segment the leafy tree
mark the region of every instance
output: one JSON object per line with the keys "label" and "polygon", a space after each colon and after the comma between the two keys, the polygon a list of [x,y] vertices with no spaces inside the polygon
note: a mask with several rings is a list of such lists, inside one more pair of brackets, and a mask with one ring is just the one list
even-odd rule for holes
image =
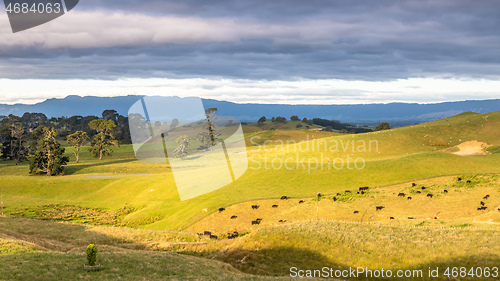
{"label": "leafy tree", "polygon": [[280,116],[276,117],[275,121],[279,123],[285,123],[286,122],[286,118],[284,117],[278,117]]}
{"label": "leafy tree", "polygon": [[383,122],[379,124],[375,129],[375,131],[379,131],[386,130],[392,129],[391,128],[388,122]]}
{"label": "leafy tree", "polygon": [[171,123],[170,127],[170,131],[174,130],[179,124],[179,120],[176,118],[174,118]]}
{"label": "leafy tree", "polygon": [[89,150],[93,155],[95,157],[99,157],[100,161],[104,155],[111,155],[113,151],[111,146],[119,147],[119,142],[115,138],[112,131],[116,129],[116,123],[112,120],[97,119],[89,122],[89,127],[97,132],[93,137]]}
{"label": "leafy tree", "polygon": [[307,122],[308,120],[305,116],[302,120],[302,122]]}
{"label": "leafy tree", "polygon": [[45,114],[41,113],[31,113],[25,112],[21,118],[21,120],[28,130],[29,131],[33,130],[43,125],[47,122],[47,118]]}
{"label": "leafy tree", "polygon": [[258,125],[263,125],[263,123],[267,120],[265,116],[263,116],[258,120],[257,124],[258,122]]}
{"label": "leafy tree", "polygon": [[111,110],[107,109],[109,110],[104,110],[102,114],[102,118],[106,120],[113,120],[115,122],[119,121],[118,120],[119,115],[116,110]]}
{"label": "leafy tree", "polygon": [[183,159],[187,154],[187,148],[188,148],[190,144],[190,140],[189,136],[185,135],[178,137],[176,141],[178,145],[178,146],[174,151],[174,156]]}
{"label": "leafy tree", "polygon": [[69,160],[68,156],[63,156],[65,149],[61,147],[59,143],[55,138],[57,134],[57,131],[53,129],[45,127],[42,127],[41,130],[42,134],[37,147],[35,154],[31,157],[29,169],[31,174],[40,172],[44,173],[48,176],[56,175],[62,173],[65,166]]}
{"label": "leafy tree", "polygon": [[299,116],[294,115],[290,117],[290,120],[293,121],[299,121],[301,120],[297,117]]}
{"label": "leafy tree", "polygon": [[9,115],[7,122],[2,129],[2,134],[5,140],[3,143],[1,150],[2,153],[1,158],[5,159],[14,160],[15,158],[17,164],[26,159],[28,154],[28,150],[25,146],[26,140],[26,128],[22,122],[20,118],[14,115]]}
{"label": "leafy tree", "polygon": [[80,149],[89,137],[87,133],[82,131],[78,131],[68,136],[67,137],[67,142],[75,147],[76,151],[74,152],[76,159],[76,163],[80,162],[79,161],[79,157]]}
{"label": "leafy tree", "polygon": [[275,122],[275,117],[272,117],[271,122]]}

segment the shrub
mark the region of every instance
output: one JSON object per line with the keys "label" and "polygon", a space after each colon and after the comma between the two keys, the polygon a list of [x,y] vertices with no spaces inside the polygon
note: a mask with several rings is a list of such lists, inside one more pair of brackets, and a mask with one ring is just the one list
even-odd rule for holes
{"label": "shrub", "polygon": [[384,122],[380,123],[375,129],[375,131],[378,131],[387,130],[391,129],[390,125],[388,124],[390,123]]}
{"label": "shrub", "polygon": [[87,248],[86,250],[88,265],[93,266],[95,265],[97,256],[98,249],[97,248],[94,244],[90,244]]}
{"label": "shrub", "polygon": [[299,123],[299,124],[296,125],[296,128],[299,128],[303,126],[303,125]]}

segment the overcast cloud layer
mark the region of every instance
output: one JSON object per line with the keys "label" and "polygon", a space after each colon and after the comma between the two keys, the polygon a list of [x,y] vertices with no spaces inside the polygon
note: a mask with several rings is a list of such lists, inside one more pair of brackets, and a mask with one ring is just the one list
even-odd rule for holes
{"label": "overcast cloud layer", "polygon": [[[264,1],[204,1],[200,0],[178,1],[107,1],[83,0],[73,11],[54,21],[27,31],[12,34],[5,11],[0,12],[0,78],[13,79],[101,79],[189,78],[247,80],[257,83],[262,80],[273,81],[333,80],[338,81],[395,81],[408,78],[486,80],[496,81],[500,75],[500,3],[496,1],[469,1],[451,0],[429,1],[314,1],[288,0]],[[380,102],[380,97],[367,98],[363,95],[353,99],[355,103],[369,101]],[[467,99],[479,98],[485,90],[467,91]],[[367,89],[348,89],[347,94],[365,93]],[[332,87],[331,96],[337,96],[339,88]],[[440,100],[455,99],[460,93],[445,97]],[[301,99],[307,102],[307,93],[301,93]],[[330,92],[321,90],[322,96],[328,96]],[[0,93],[10,90],[0,86]],[[384,101],[395,101],[392,96]],[[435,101],[427,98],[421,101]]]}

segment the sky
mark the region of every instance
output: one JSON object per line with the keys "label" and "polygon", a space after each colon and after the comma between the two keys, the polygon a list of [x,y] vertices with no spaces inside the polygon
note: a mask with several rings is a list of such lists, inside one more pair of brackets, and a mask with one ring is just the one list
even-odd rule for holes
{"label": "sky", "polygon": [[266,1],[186,0],[182,1],[132,0],[83,0],[68,14],[46,24],[18,33],[12,33],[5,10],[0,7],[0,103],[35,103],[50,98],[72,95],[115,96],[133,94],[174,96],[196,96],[243,103],[322,104],[343,104],[409,102],[429,103],[447,101],[499,98],[500,56],[500,4],[496,1],[443,0],[437,1],[326,1],[280,0]]}

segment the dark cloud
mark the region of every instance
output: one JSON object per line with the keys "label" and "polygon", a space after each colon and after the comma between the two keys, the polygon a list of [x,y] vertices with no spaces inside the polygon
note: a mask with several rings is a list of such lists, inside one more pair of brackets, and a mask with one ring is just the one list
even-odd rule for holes
{"label": "dark cloud", "polygon": [[[119,77],[226,77],[256,79],[334,78],[341,79],[380,80],[427,76],[442,77],[469,77],[494,79],[500,75],[500,38],[497,33],[500,28],[500,5],[495,1],[466,1],[462,0],[422,1],[308,1],[297,0],[257,1],[196,0],[178,1],[102,1],[88,0],[80,2],[75,11],[97,12],[104,16],[118,12],[126,14],[122,18],[130,18],[129,15],[144,15],[135,23],[117,23],[115,37],[104,34],[97,38],[95,23],[85,36],[77,39],[84,43],[96,40],[96,44],[66,45],[64,40],[73,41],[73,35],[43,38],[33,42],[35,35],[16,44],[0,44],[0,76],[6,78],[96,78],[111,79]],[[182,26],[169,26],[170,30],[164,31],[153,23],[149,25],[141,20],[160,21],[162,17],[176,17],[199,21],[187,30]],[[143,38],[140,34],[149,32],[155,28],[159,30]],[[170,38],[169,32],[181,34]],[[84,26],[78,34],[85,31]]]}

